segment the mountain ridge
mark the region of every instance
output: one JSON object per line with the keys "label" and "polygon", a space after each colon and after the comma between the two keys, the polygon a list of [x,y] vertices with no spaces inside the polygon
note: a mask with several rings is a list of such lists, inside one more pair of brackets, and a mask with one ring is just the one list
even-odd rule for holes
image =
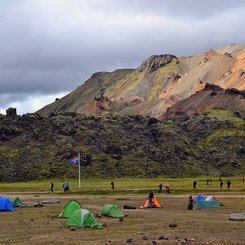
{"label": "mountain ridge", "polygon": [[225,89],[230,88],[235,88],[241,90],[245,89],[245,45],[229,45],[223,48],[213,49],[201,54],[187,57],[178,57],[169,54],[153,55],[143,61],[139,67],[135,69],[121,69],[110,72],[99,72],[95,73],[82,85],[64,97],[45,107],[37,112],[44,116],[48,116],[52,111],[61,112],[75,112],[87,115],[104,115],[113,114],[117,115],[138,114],[145,116],[151,116],[159,118],[172,106],[179,101],[187,98],[198,91],[204,88],[206,83],[213,83]]}

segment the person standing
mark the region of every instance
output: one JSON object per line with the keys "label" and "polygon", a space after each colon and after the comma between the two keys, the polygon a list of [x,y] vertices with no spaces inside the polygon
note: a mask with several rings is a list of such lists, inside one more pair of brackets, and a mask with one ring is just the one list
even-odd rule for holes
{"label": "person standing", "polygon": [[148,199],[149,201],[148,208],[153,208],[154,206],[153,200],[154,196],[154,192],[152,190],[149,194]]}
{"label": "person standing", "polygon": [[158,193],[162,193],[162,185],[163,187],[162,182],[159,186],[159,188]]}
{"label": "person standing", "polygon": [[170,186],[168,185],[165,186],[166,192],[168,195],[170,192]]}
{"label": "person standing", "polygon": [[111,189],[114,190],[115,189],[115,185],[113,180],[111,183]]}
{"label": "person standing", "polygon": [[196,189],[197,183],[197,181],[195,179],[193,183],[193,188]]}
{"label": "person standing", "polygon": [[52,194],[54,191],[54,185],[52,181],[50,184],[50,190]]}
{"label": "person standing", "polygon": [[230,190],[231,182],[230,180],[227,180],[227,189]]}
{"label": "person standing", "polygon": [[220,190],[222,190],[223,184],[222,180],[220,180]]}
{"label": "person standing", "polygon": [[188,210],[193,210],[193,201],[194,201],[192,197],[192,196],[189,197]]}

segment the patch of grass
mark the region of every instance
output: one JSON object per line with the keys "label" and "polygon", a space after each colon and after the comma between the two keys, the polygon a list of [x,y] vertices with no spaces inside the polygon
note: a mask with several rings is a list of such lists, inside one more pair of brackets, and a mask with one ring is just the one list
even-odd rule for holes
{"label": "patch of grass", "polygon": [[164,86],[165,82],[167,81],[170,76],[177,75],[179,72],[179,68],[177,64],[177,59],[174,58],[170,63],[158,69],[157,71],[154,79],[153,82],[154,83],[152,88],[151,93],[148,98],[148,102],[149,101],[159,96],[160,91],[161,91]]}
{"label": "patch of grass", "polygon": [[[55,193],[66,194],[72,194],[77,193],[83,195],[116,195],[123,194],[121,195],[134,194],[146,194],[152,190],[156,192],[158,191],[158,186],[161,182],[163,185],[163,192],[166,185],[170,185],[172,194],[177,194],[193,192],[195,193],[211,191],[214,192],[220,192],[219,187],[219,182],[217,177],[204,176],[195,178],[197,182],[197,190],[193,190],[193,185],[192,185],[194,178],[157,178],[145,179],[147,178],[139,179],[124,178],[116,179],[100,179],[81,178],[81,188],[79,191],[78,184],[78,179],[66,179],[62,180],[58,179],[41,180],[37,181],[14,183],[0,183],[0,191],[4,192],[19,191],[25,191],[39,193],[37,192],[49,193],[49,185],[52,180],[55,186]],[[244,191],[245,185],[242,181],[242,177],[229,177],[223,178],[224,185],[228,178],[232,183],[232,191]],[[62,188],[64,182],[69,182],[71,193],[63,193],[63,186]],[[111,184],[109,183],[113,180],[115,184],[115,190],[111,190]],[[206,182],[207,178],[212,180],[212,185],[207,185]],[[226,187],[222,192],[226,192]]]}
{"label": "patch of grass", "polygon": [[245,137],[245,132],[244,130],[236,129],[220,129],[218,130],[217,130],[202,142],[203,145],[206,146],[215,145],[215,143],[219,140],[223,141],[225,138],[230,137],[232,138],[237,137]]}
{"label": "patch of grass", "polygon": [[212,118],[216,118],[221,121],[229,121],[235,125],[236,127],[240,128],[244,128],[245,126],[245,120],[234,115],[235,114],[227,110],[214,109],[208,112],[208,116]]}
{"label": "patch of grass", "polygon": [[111,98],[117,96],[122,96],[133,90],[133,89],[137,87],[137,85],[141,82],[145,75],[145,71],[138,73],[133,73],[128,76],[124,79],[123,79],[118,83],[104,95],[108,96],[107,97]]}

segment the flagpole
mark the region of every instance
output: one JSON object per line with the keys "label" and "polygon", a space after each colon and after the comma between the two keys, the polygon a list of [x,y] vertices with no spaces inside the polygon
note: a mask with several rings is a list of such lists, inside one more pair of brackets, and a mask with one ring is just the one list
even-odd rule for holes
{"label": "flagpole", "polygon": [[81,186],[80,179],[80,153],[78,153],[78,163],[79,167],[78,165],[79,169],[79,190]]}

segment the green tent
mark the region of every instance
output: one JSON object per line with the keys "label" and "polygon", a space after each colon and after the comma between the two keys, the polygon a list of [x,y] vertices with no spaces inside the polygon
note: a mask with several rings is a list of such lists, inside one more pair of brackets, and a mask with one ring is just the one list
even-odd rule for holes
{"label": "green tent", "polygon": [[78,227],[95,228],[100,229],[104,226],[101,224],[97,223],[97,222],[94,217],[92,213],[85,209],[80,209],[75,211],[74,211],[70,218],[69,219],[67,223],[67,226],[70,227]]}
{"label": "green tent", "polygon": [[16,197],[16,198],[11,199],[11,202],[14,207],[24,207],[27,206],[23,204],[19,198],[20,197]]}
{"label": "green tent", "polygon": [[207,201],[203,200],[205,201],[197,201],[197,208],[201,209],[208,208],[220,208],[220,204],[218,200]]}
{"label": "green tent", "polygon": [[74,211],[81,209],[81,207],[79,203],[75,200],[73,200],[69,201],[66,205],[66,206],[62,212],[60,213],[59,213],[58,217],[66,218],[70,218]]}
{"label": "green tent", "polygon": [[117,205],[112,205],[109,204],[105,205],[101,208],[100,215],[109,216],[111,217],[122,218],[124,217],[124,215],[121,210]]}

